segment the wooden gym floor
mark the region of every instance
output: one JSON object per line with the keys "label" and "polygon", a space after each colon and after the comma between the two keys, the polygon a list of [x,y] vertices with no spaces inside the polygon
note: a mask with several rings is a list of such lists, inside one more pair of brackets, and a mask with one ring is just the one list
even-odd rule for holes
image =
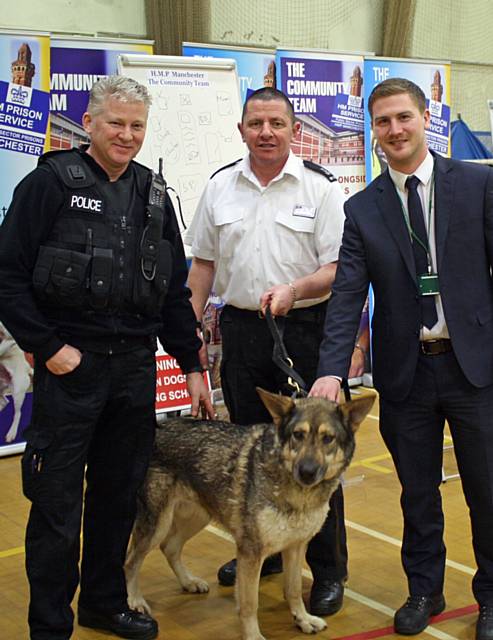
{"label": "wooden gym floor", "polygon": [[[346,519],[349,550],[349,577],[342,611],[327,619],[328,629],[316,635],[322,640],[369,640],[375,638],[393,637],[392,614],[407,598],[407,588],[400,562],[401,517],[399,503],[399,487],[392,463],[378,432],[378,409],[376,405],[357,434],[357,448],[353,463],[345,476]],[[153,551],[146,560],[141,577],[143,591],[160,626],[160,640],[235,640],[239,633],[232,588],[219,587],[216,577],[217,567],[234,556],[234,545],[223,532],[210,526],[186,545],[185,556],[193,572],[210,581],[210,594],[192,595],[182,593],[174,576],[159,551]],[[0,499],[0,640],[25,640],[29,637],[26,621],[28,594],[24,570],[23,536],[29,505],[20,492],[20,456],[0,459],[1,478]],[[477,611],[470,587],[474,566],[468,515],[459,480],[453,478],[441,485],[446,518],[446,541],[448,556],[445,589],[447,608],[420,636],[449,640],[473,639]],[[268,640],[296,640],[306,637],[295,628],[282,596],[282,576],[278,575],[261,580],[259,614],[261,630]],[[73,637],[77,640],[102,640],[109,635],[76,626]],[[445,474],[454,474],[456,469],[452,448],[444,451]],[[305,571],[304,590],[308,597],[311,583],[309,571]],[[451,440],[446,436],[445,445]]]}

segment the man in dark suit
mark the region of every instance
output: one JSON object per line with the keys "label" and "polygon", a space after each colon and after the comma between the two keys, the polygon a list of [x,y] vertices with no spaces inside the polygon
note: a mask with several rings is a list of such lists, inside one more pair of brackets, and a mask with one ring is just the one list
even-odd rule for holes
{"label": "man in dark suit", "polygon": [[439,157],[428,150],[424,133],[431,121],[422,90],[410,81],[390,78],[375,87],[368,101],[373,133],[387,157],[390,169],[345,203],[346,221],[336,278],[329,303],[318,371],[318,376],[310,395],[337,399],[340,378],[347,376],[362,306],[371,282],[376,299],[373,321],[373,380],[380,394],[380,431],[393,458],[402,488],[401,502],[404,519],[402,559],[410,594],[405,604],[394,615],[395,632],[411,636],[424,630],[430,618],[444,610],[443,588],[446,551],[443,540],[443,516],[440,493],[444,421],[449,423],[466,500],[470,510],[474,550],[478,568],[471,587],[480,607],[475,640],[493,640],[493,283],[491,269],[493,254],[493,172],[489,168]]}

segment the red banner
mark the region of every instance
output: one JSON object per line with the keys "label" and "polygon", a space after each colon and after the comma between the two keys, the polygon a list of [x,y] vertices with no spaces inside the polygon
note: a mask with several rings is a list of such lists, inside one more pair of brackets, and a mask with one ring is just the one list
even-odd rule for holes
{"label": "red banner", "polygon": [[[190,408],[190,397],[187,390],[186,383],[186,377],[179,367],[177,362],[172,356],[158,352],[156,359],[157,378],[156,383],[156,413],[162,413]],[[204,380],[210,391],[210,381],[207,372],[204,372]]]}

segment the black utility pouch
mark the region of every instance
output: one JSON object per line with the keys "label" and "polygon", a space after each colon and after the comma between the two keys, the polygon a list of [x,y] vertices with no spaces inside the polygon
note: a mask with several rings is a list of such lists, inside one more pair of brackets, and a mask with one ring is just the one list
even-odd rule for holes
{"label": "black utility pouch", "polygon": [[93,248],[90,285],[90,304],[95,309],[104,309],[108,304],[112,280],[113,264],[113,251],[109,249]]}
{"label": "black utility pouch", "polygon": [[157,291],[160,296],[165,296],[168,290],[172,274],[174,255],[174,251],[173,247],[169,241],[163,239],[159,242],[159,246],[154,283]]}
{"label": "black utility pouch", "polygon": [[77,307],[81,305],[86,294],[88,273],[91,256],[84,253],[47,246],[41,246],[33,274],[33,285],[36,292],[43,298],[60,302],[66,306]]}

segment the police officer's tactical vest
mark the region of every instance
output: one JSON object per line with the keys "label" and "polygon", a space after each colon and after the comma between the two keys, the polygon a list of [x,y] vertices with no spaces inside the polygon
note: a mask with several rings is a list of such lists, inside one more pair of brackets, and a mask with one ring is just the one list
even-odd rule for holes
{"label": "police officer's tactical vest", "polygon": [[39,164],[47,164],[59,179],[63,193],[63,204],[48,238],[40,250],[33,274],[33,287],[41,304],[85,311],[120,312],[150,316],[158,314],[163,304],[171,276],[173,260],[173,246],[162,238],[162,231],[167,222],[164,206],[156,207],[145,199],[150,190],[152,172],[137,163],[132,163],[137,194],[141,195],[142,209],[137,217],[129,202],[129,211],[116,211],[105,192],[103,181],[96,176],[76,151],[49,152],[40,158]]}

